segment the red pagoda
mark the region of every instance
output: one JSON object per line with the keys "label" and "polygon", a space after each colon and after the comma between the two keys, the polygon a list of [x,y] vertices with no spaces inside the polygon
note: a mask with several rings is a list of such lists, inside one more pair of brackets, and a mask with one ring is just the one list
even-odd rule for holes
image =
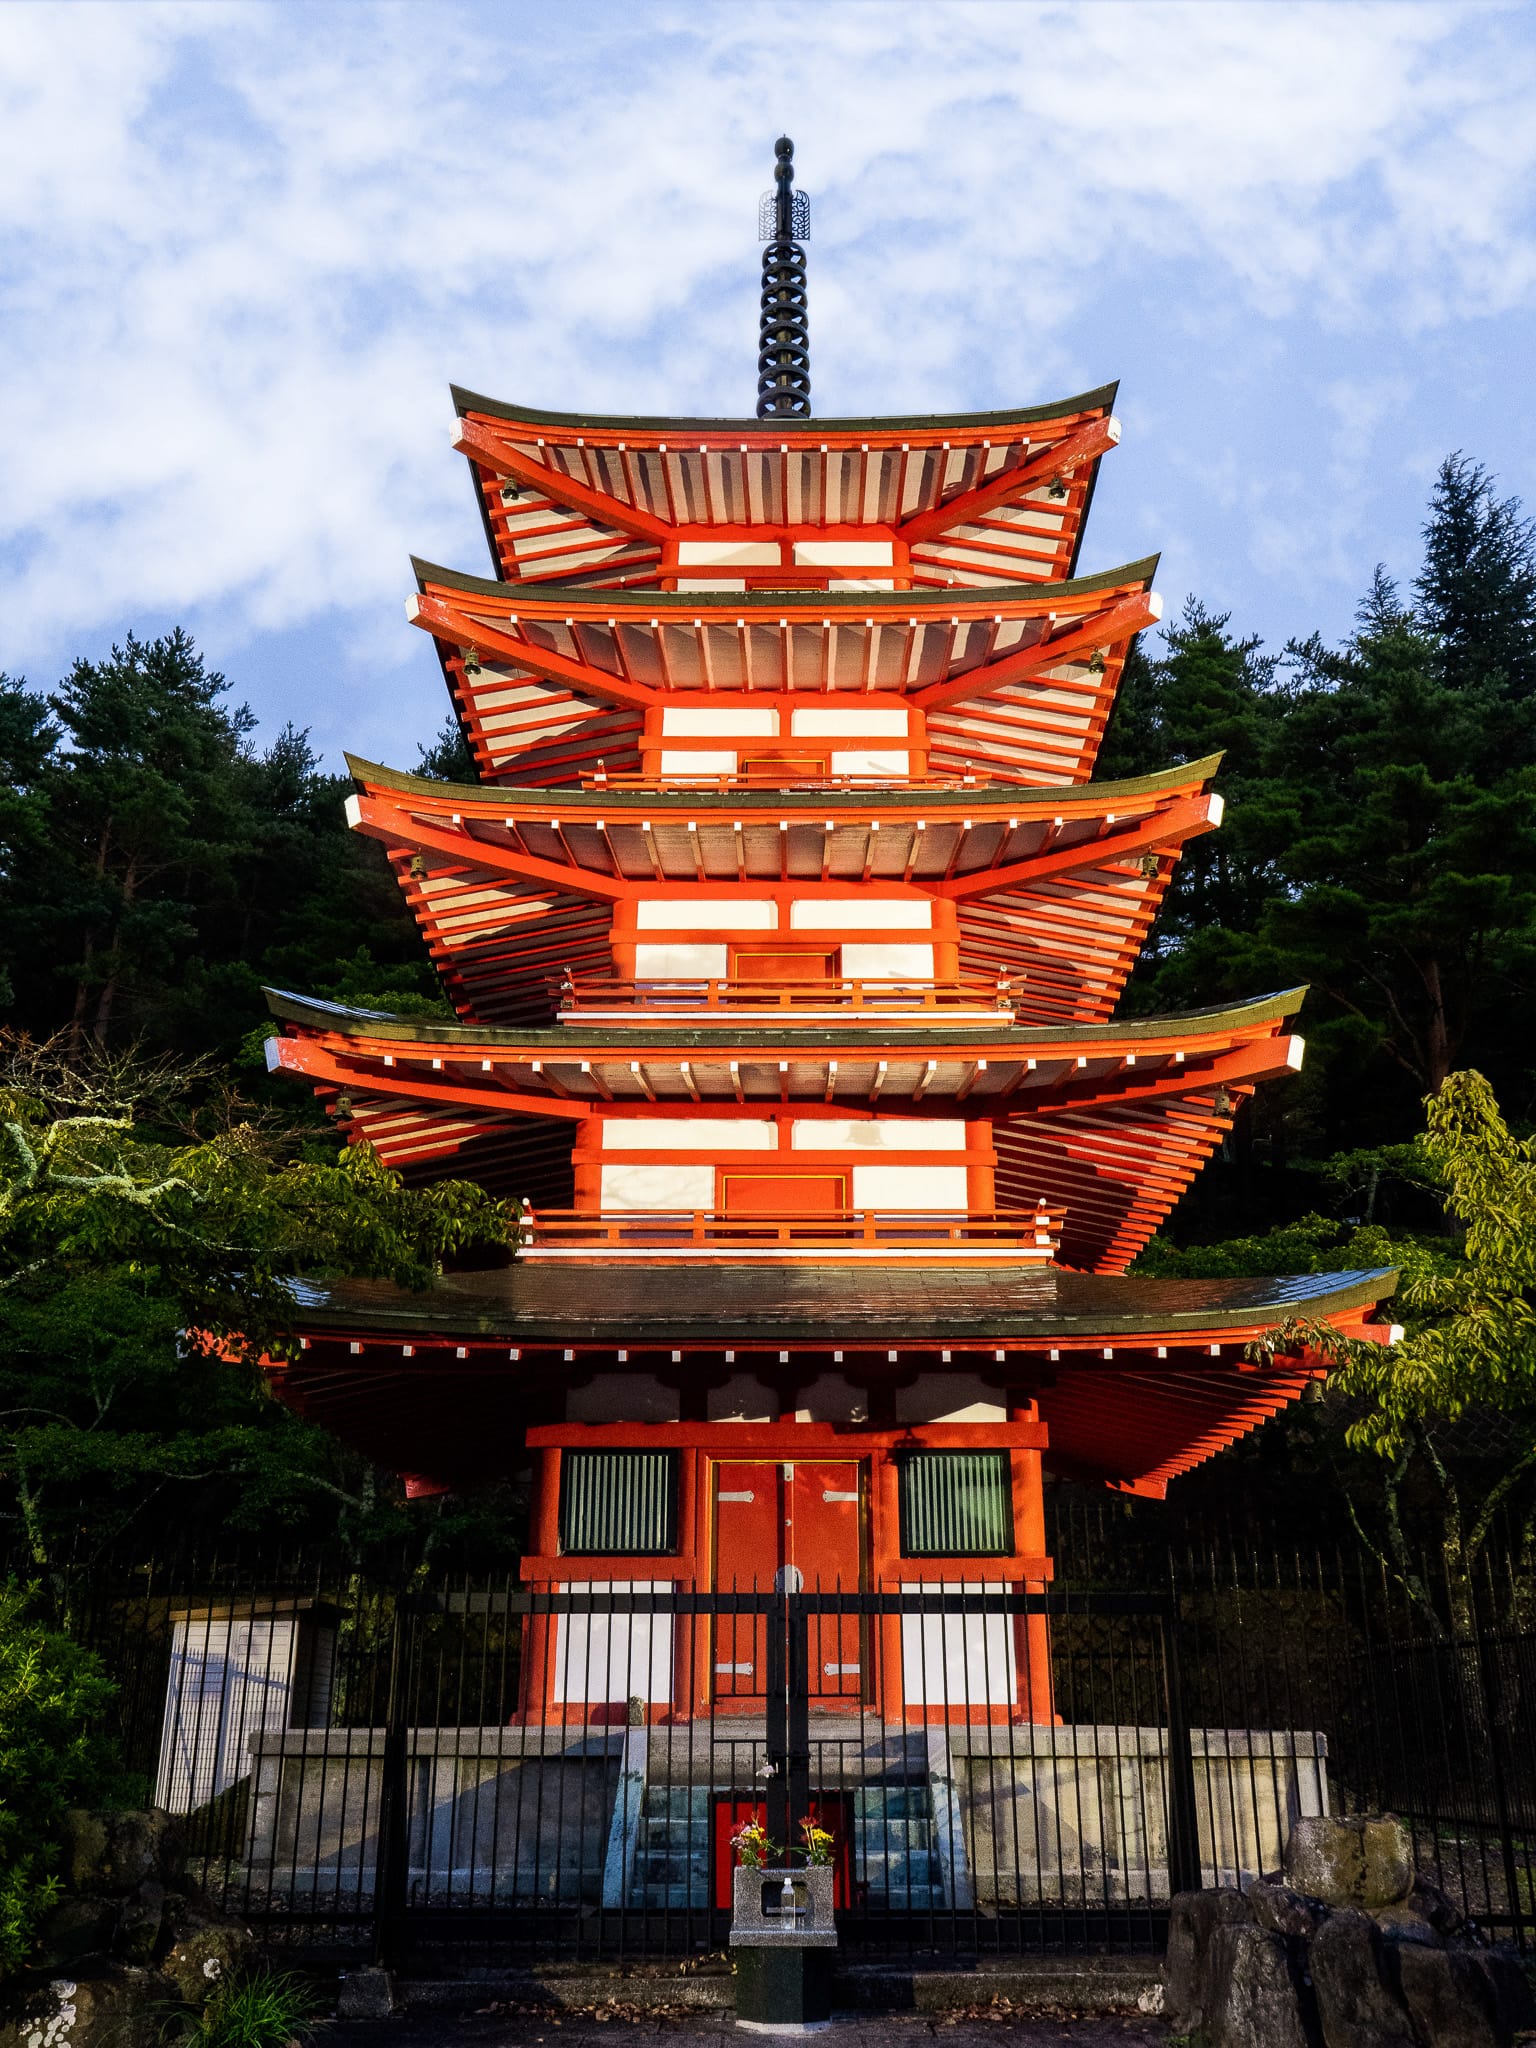
{"label": "red pagoda", "polygon": [[[276,1372],[284,1397],[426,1493],[535,1468],[528,1582],[706,1591],[767,1582],[881,1589],[1048,1581],[1042,1471],[1151,1496],[1294,1399],[1323,1362],[1305,1351],[1260,1365],[1244,1347],[1290,1315],[1384,1341],[1382,1273],[1183,1283],[1126,1273],[1258,1084],[1299,1068],[1298,990],[1195,1014],[1116,1020],[1116,1005],[1187,839],[1220,825],[1215,757],[1128,782],[1090,779],[1131,638],[1159,618],[1152,559],[1080,576],[1080,541],[1102,458],[1119,440],[1111,386],[1043,406],[943,417],[812,420],[804,327],[803,200],[782,176],[769,226],[760,404],[755,419],[613,418],[540,412],[456,390],[456,445],[470,464],[496,573],[483,579],[420,563],[408,616],[432,637],[481,781],[463,787],[354,760],[350,823],[385,848],[459,1018],[452,1024],[369,1013],[273,991],[272,1065],[308,1079],[345,1132],[409,1178],[468,1177],[523,1204],[520,1243],[502,1271],[449,1274],[425,1297],[370,1285],[306,1289],[302,1354]],[[644,1702],[650,1716],[761,1708],[759,1653],[701,1629],[687,1659],[653,1661]],[[910,1643],[851,1625],[814,1687],[897,1720],[913,1709]],[[1006,1716],[1050,1718],[1050,1684],[1028,1619],[994,1659],[985,1699]],[[603,1710],[601,1677],[583,1697],[531,1659],[526,1712],[555,1720]]]}

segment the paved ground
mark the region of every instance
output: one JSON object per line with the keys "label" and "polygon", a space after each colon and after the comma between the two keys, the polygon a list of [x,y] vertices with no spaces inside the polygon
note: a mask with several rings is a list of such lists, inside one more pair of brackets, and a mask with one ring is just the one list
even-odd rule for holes
{"label": "paved ground", "polygon": [[[599,2008],[594,2012],[568,2011],[556,2017],[507,2009],[459,2015],[435,2012],[402,2015],[386,2022],[341,2024],[330,2037],[337,2048],[616,2048],[617,2041],[638,2037],[661,2048],[742,2048],[766,2038],[738,2032],[729,2014],[707,2012],[675,2017],[642,2016],[622,2007]],[[837,2018],[823,2039],[829,2048],[981,2048],[1058,2048],[1153,2048],[1170,2040],[1165,2024],[1149,2018],[1026,2014],[1000,2004],[951,2012],[880,2015],[854,2014]]]}

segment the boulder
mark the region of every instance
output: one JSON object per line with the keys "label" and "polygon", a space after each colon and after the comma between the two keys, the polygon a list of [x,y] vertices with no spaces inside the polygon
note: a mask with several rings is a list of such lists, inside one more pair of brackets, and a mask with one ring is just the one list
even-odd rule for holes
{"label": "boulder", "polygon": [[1164,2009],[1179,2030],[1193,2030],[1206,2024],[1213,1940],[1218,1927],[1249,1922],[1251,1916],[1244,1896],[1230,1887],[1180,1893],[1172,1899],[1164,1981]]}
{"label": "boulder", "polygon": [[166,1895],[164,1887],[157,1878],[144,1878],[119,1904],[113,1952],[125,1962],[142,1965],[153,1961],[159,1949],[166,1916]]}
{"label": "boulder", "polygon": [[1440,1886],[1421,1875],[1416,1875],[1407,1904],[1420,1914],[1439,1935],[1447,1937],[1459,1934],[1466,1924],[1465,1916]]}
{"label": "boulder", "polygon": [[1217,1927],[1212,1942],[1203,2031],[1220,2048],[1316,2048],[1318,2037],[1312,2018],[1310,1996],[1303,2005],[1303,1987],[1285,1935],[1253,1924],[1231,1923]]}
{"label": "boulder", "polygon": [[1401,1822],[1391,1815],[1338,1818],[1323,1816],[1295,1820],[1284,1853],[1284,1879],[1294,1890],[1337,1907],[1381,1908],[1407,1901],[1414,1883],[1411,1840]]}
{"label": "boulder", "polygon": [[1370,1915],[1386,1940],[1392,1943],[1414,1943],[1435,1948],[1443,1946],[1443,1940],[1428,1920],[1411,1902],[1377,1909]]}
{"label": "boulder", "polygon": [[1380,1931],[1365,1912],[1345,1908],[1328,1915],[1309,1944],[1308,1961],[1315,1994],[1320,2031],[1325,2048],[1420,2048],[1418,2037],[1400,1996],[1384,1979],[1383,1943]]}
{"label": "boulder", "polygon": [[159,1966],[175,1997],[189,2005],[200,2006],[215,1985],[230,1973],[238,1971],[255,1959],[256,1943],[251,1931],[236,1924],[210,1918],[184,1927]]}
{"label": "boulder", "polygon": [[1248,1885],[1245,1895],[1255,1923],[1260,1927],[1296,1939],[1309,1939],[1323,1918],[1323,1909],[1314,1901],[1280,1883],[1261,1881]]}
{"label": "boulder", "polygon": [[1423,2041],[1434,2044],[1434,2048],[1502,2048],[1508,2037],[1499,2024],[1498,2004],[1493,1987],[1474,1952],[1407,1942],[1388,1952],[1388,1968],[1400,1996]]}
{"label": "boulder", "polygon": [[175,1888],[183,1882],[186,1868],[185,1831],[181,1820],[157,1808],[134,1810],[70,1810],[65,1820],[65,1881],[70,1891],[87,1896],[120,1895],[151,1879]]}
{"label": "boulder", "polygon": [[118,1903],[113,1899],[66,1897],[44,1917],[30,1963],[36,1971],[63,1971],[76,1974],[105,1963],[111,1954],[118,1924]]}
{"label": "boulder", "polygon": [[1521,1957],[1511,1947],[1499,1946],[1467,1951],[1488,1982],[1496,2010],[1501,2040],[1536,2029],[1536,1993]]}
{"label": "boulder", "polygon": [[153,1972],[137,1969],[116,1969],[100,1976],[80,1980],[56,1979],[30,2000],[18,2018],[0,2022],[0,2048],[161,2048],[165,2023],[166,1986]]}

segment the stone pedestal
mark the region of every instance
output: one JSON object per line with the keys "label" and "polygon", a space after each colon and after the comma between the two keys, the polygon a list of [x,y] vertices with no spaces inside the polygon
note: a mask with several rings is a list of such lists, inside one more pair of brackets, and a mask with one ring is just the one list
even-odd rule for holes
{"label": "stone pedestal", "polygon": [[838,1944],[833,1911],[833,1871],[829,1866],[800,1869],[738,1867],[734,1873],[733,1920],[729,1939],[736,1973],[736,2024],[745,2031],[779,2035],[800,2035],[821,2030],[830,2024],[833,1955]]}

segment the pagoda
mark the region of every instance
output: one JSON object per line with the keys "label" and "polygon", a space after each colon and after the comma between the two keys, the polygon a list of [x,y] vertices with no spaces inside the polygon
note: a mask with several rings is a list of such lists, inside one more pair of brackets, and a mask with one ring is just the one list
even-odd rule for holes
{"label": "pagoda", "polygon": [[[1112,385],[1046,405],[956,416],[812,419],[805,317],[806,209],[784,141],[765,215],[762,371],[755,418],[615,418],[536,411],[455,389],[455,445],[469,463],[495,570],[488,579],[418,561],[408,617],[433,640],[480,782],[461,786],[351,759],[350,824],[385,849],[459,1019],[454,1024],[366,1012],[272,991],[271,1064],[312,1084],[346,1135],[412,1180],[465,1176],[521,1204],[519,1244],[500,1270],[451,1273],[424,1296],[372,1284],[306,1288],[299,1356],[272,1369],[283,1396],[425,1493],[535,1471],[524,1578],[536,1587],[1038,1584],[1047,1580],[1044,1472],[1151,1496],[1296,1398],[1324,1361],[1305,1348],[1263,1363],[1250,1341],[1292,1316],[1385,1342],[1383,1273],[1183,1283],[1127,1273],[1257,1086],[1300,1067],[1299,989],[1179,1016],[1118,1018],[1117,1006],[1186,841],[1221,824],[1216,756],[1126,782],[1091,779],[1129,645],[1160,616],[1152,560],[1077,573],[1100,462],[1119,440]],[[646,1711],[690,1715],[762,1704],[754,1658],[708,1650],[650,1675]],[[814,1688],[901,1717],[904,1650],[853,1631]],[[1002,1710],[1048,1719],[1050,1689],[1029,1620],[986,1682]],[[534,1670],[529,1712],[598,1711]]]}

